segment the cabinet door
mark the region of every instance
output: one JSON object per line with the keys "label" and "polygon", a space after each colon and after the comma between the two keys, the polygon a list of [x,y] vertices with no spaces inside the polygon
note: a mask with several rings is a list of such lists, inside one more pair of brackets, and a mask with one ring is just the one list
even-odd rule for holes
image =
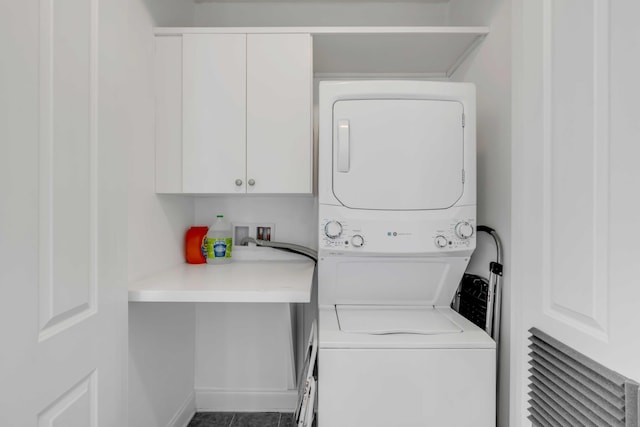
{"label": "cabinet door", "polygon": [[246,34],[184,34],[183,39],[183,178],[183,193],[245,193],[246,122]]}
{"label": "cabinet door", "polygon": [[312,47],[310,34],[249,34],[247,41],[247,167],[248,193],[310,193],[312,189]]}

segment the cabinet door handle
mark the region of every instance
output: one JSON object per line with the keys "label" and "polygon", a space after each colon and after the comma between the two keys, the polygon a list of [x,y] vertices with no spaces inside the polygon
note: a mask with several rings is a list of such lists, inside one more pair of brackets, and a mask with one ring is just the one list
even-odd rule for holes
{"label": "cabinet door handle", "polygon": [[338,132],[337,167],[338,172],[342,172],[344,173],[349,172],[350,166],[350,127],[349,120],[338,120]]}
{"label": "cabinet door handle", "polygon": [[254,186],[255,185],[255,181],[254,179],[250,179],[249,178],[248,183],[250,186]]}
{"label": "cabinet door handle", "polygon": [[237,186],[241,186],[243,182],[241,179],[236,179],[235,181],[235,185]]}

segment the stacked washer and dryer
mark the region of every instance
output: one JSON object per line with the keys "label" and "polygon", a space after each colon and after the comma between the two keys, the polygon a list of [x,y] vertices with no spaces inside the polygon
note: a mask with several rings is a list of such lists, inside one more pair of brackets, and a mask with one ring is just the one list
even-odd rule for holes
{"label": "stacked washer and dryer", "polygon": [[476,244],[476,182],[475,89],[472,84],[418,81],[352,81],[319,83],[319,230],[318,293],[319,308],[318,393],[318,427],[444,427],[495,426],[496,353],[494,341],[482,330],[452,310],[449,306]]}

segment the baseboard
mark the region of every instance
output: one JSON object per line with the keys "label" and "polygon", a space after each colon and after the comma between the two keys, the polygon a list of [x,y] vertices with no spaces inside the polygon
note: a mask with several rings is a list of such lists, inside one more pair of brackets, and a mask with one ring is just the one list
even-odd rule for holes
{"label": "baseboard", "polygon": [[197,411],[241,412],[293,412],[297,399],[297,390],[279,391],[238,391],[222,390],[210,388],[196,388],[195,393],[195,406]]}
{"label": "baseboard", "polygon": [[177,411],[167,425],[167,427],[186,427],[195,413],[196,403],[195,405],[196,400],[195,393],[191,392]]}

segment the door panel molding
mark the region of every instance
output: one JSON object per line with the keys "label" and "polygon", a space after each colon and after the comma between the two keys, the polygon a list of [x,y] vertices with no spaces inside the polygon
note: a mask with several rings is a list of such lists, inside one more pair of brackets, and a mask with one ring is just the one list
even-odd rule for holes
{"label": "door panel molding", "polygon": [[543,310],[545,314],[602,341],[608,341],[608,311],[609,267],[608,263],[609,233],[609,45],[609,0],[591,0],[591,7],[585,7],[584,0],[571,0],[564,2],[545,0],[543,4],[542,86],[543,126],[543,219]]}
{"label": "door panel molding", "polygon": [[81,380],[53,401],[48,407],[38,414],[38,427],[95,427],[98,425],[97,418],[97,371],[94,370],[86,377]]}
{"label": "door panel molding", "polygon": [[38,167],[39,179],[39,230],[38,235],[39,277],[38,287],[39,341],[43,341],[83,321],[97,312],[96,294],[97,284],[97,155],[98,13],[97,0],[40,0],[39,88],[40,104],[40,126]]}

